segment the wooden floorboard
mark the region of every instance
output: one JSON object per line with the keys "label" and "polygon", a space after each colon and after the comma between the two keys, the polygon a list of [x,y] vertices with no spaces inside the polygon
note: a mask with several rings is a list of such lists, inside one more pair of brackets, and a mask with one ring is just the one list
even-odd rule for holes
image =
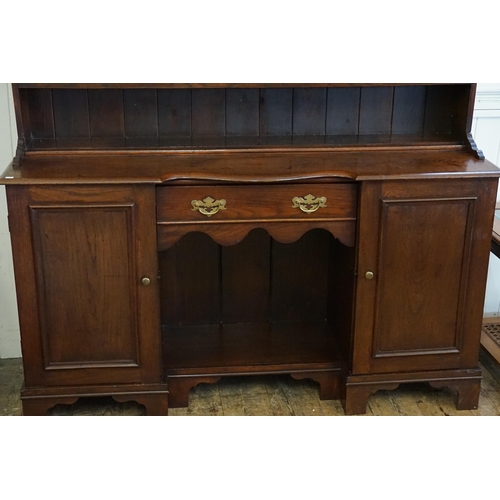
{"label": "wooden floorboard", "polygon": [[[190,391],[189,407],[168,410],[170,416],[340,416],[345,414],[339,401],[320,401],[317,383],[310,380],[295,380],[285,374],[275,376],[252,376],[223,378],[217,384],[201,384]],[[405,384],[392,391],[378,391],[369,398],[367,408],[367,416],[500,416],[500,366],[487,352],[482,351],[480,355],[483,377],[478,410],[457,411],[455,407],[453,391],[447,388],[441,389],[432,389],[427,383]],[[145,415],[144,407],[133,402],[119,404],[110,398],[83,398],[73,405],[67,406],[57,406],[48,412],[53,415],[86,415],[107,416]],[[19,359],[0,360],[0,415],[22,415],[20,394],[23,378],[22,365]]]}

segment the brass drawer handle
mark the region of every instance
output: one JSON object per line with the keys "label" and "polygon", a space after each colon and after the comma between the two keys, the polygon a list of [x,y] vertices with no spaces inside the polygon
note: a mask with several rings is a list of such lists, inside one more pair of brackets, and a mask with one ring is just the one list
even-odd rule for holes
{"label": "brass drawer handle", "polygon": [[327,199],[326,197],[316,197],[310,194],[306,195],[308,196],[302,197],[296,197],[292,198],[292,208],[300,208],[303,212],[308,213],[312,213],[316,211],[320,208],[325,208],[327,207],[326,203]]}
{"label": "brass drawer handle", "polygon": [[221,210],[226,210],[226,200],[224,199],[216,200],[209,196],[201,200],[192,200],[191,203],[192,207],[191,211],[198,211],[204,215],[210,217],[216,213]]}

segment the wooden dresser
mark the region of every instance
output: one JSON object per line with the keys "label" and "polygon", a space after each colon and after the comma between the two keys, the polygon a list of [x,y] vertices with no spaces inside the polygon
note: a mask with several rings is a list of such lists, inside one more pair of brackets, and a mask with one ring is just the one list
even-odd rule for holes
{"label": "wooden dresser", "polygon": [[478,361],[484,296],[499,169],[483,158],[470,136],[475,84],[133,84],[17,84],[13,86],[19,141],[16,157],[0,179],[6,185],[22,341],[25,381],[22,397],[24,415],[40,415],[56,404],[71,404],[82,396],[108,395],[119,401],[138,400],[151,415],[167,415],[168,407],[187,406],[189,390],[200,383],[212,383],[227,375],[281,374],[318,381],[321,398],[342,400],[346,414],[364,414],[368,397],[379,389],[394,389],[401,383],[426,381],[435,387],[449,386],[457,390],[457,409],[477,407],[481,377]]}

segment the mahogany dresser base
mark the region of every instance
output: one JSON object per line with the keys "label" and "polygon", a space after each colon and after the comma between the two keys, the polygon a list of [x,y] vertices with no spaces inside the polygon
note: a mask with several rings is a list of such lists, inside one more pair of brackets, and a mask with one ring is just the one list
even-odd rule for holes
{"label": "mahogany dresser base", "polygon": [[481,154],[470,135],[476,84],[24,84],[12,85],[19,142],[15,158],[0,178],[6,189],[24,368],[23,406],[25,415],[41,415],[56,404],[72,404],[82,397],[109,396],[120,402],[135,401],[145,406],[149,415],[168,415],[168,407],[188,406],[190,389],[201,383],[216,383],[221,377],[282,374],[319,383],[320,398],[342,400],[347,415],[365,413],[368,396],[378,390],[391,390],[404,383],[421,382],[457,390],[457,409],[477,407],[481,376],[478,363],[492,224],[500,170]]}

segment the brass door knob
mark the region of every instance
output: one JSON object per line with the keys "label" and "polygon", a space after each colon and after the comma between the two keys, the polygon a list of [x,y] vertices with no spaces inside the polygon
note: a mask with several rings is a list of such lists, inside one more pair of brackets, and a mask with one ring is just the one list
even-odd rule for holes
{"label": "brass door knob", "polygon": [[141,282],[143,286],[147,286],[150,285],[151,281],[150,278],[146,277],[143,277],[141,280]]}
{"label": "brass door knob", "polygon": [[365,277],[368,281],[369,280],[373,279],[374,275],[374,273],[370,271],[368,271],[365,273]]}

